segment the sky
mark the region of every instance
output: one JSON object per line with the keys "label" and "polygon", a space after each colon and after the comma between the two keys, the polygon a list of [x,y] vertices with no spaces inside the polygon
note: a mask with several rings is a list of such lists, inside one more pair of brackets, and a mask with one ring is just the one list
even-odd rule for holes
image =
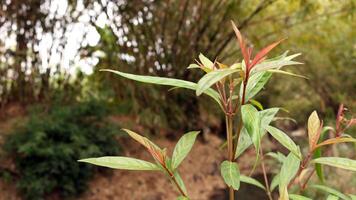
{"label": "sky", "polygon": [[[89,24],[90,17],[89,16],[89,11],[85,11],[83,6],[82,1],[78,1],[78,6],[77,4],[76,10],[84,13],[78,18],[78,22],[67,25],[68,32],[64,34],[67,41],[64,49],[62,59],[57,51],[58,45],[51,34],[45,35],[39,45],[39,51],[42,58],[42,64],[44,68],[50,67],[59,63],[61,64],[61,68],[68,71],[72,74],[75,74],[78,69],[82,71],[86,74],[90,74],[93,73],[93,66],[95,66],[99,60],[97,57],[91,57],[81,58],[78,52],[79,48],[83,45],[95,46],[100,40],[100,36],[97,32],[95,28]],[[50,13],[56,13],[57,17],[63,17],[66,13],[68,5],[67,1],[59,0],[52,0],[50,7]],[[107,22],[105,15],[102,12],[95,23],[100,27],[104,27]],[[48,59],[49,54],[47,53],[52,50],[53,53],[50,59]],[[52,44],[53,46],[51,50]]]}

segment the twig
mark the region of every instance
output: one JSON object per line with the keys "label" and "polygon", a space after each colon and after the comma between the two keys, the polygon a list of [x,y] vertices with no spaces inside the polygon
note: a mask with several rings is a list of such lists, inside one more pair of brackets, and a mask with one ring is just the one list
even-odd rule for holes
{"label": "twig", "polygon": [[173,173],[164,165],[161,166],[166,170],[166,171],[169,175],[171,179],[174,183],[181,194],[182,196],[187,197],[188,197],[187,194],[186,194],[178,183]]}
{"label": "twig", "polygon": [[294,177],[290,182],[288,186],[288,190],[291,187],[297,177],[299,177],[302,171],[305,169],[309,162],[311,158],[312,154],[312,152],[309,152],[307,156],[302,162],[302,163],[299,168],[297,173]]}
{"label": "twig", "polygon": [[261,146],[260,149],[261,159],[261,163],[264,179],[266,188],[266,192],[268,196],[269,200],[273,200],[272,195],[271,197],[271,192],[269,187],[269,183],[265,167],[264,158],[264,156],[263,151]]}

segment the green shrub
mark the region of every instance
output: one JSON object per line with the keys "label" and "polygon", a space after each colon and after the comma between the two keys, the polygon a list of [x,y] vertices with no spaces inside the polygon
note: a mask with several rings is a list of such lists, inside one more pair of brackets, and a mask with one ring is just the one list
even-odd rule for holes
{"label": "green shrub", "polygon": [[114,137],[118,129],[113,125],[106,122],[104,117],[108,114],[108,110],[97,101],[90,101],[70,106],[55,106],[47,112],[42,112],[37,108],[31,115],[28,120],[22,127],[18,127],[13,134],[8,137],[4,146],[6,151],[14,158],[20,177],[18,180],[17,185],[26,199],[40,199],[52,192],[58,192],[60,196],[65,197],[76,195],[85,190],[87,181],[92,177],[94,167],[78,163],[78,159],[90,156],[113,155],[118,154],[119,150],[118,145]]}

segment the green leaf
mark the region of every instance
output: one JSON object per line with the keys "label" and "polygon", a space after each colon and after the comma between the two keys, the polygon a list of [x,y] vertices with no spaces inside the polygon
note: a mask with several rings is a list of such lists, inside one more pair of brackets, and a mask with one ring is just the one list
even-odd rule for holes
{"label": "green leaf", "polygon": [[[279,110],[279,108],[271,108],[260,111],[259,110],[259,115],[261,122],[261,127],[260,132],[262,138],[265,132],[265,129],[272,121]],[[241,131],[241,136],[240,134],[238,145],[236,149],[235,156],[235,158],[239,157],[252,143],[251,139],[247,132],[245,128],[243,127]]]}
{"label": "green leaf", "polygon": [[325,200],[338,200],[339,198],[339,197],[332,195],[328,195],[327,199]]}
{"label": "green leaf", "polygon": [[[251,76],[247,84],[245,96],[245,102],[249,101],[252,98],[261,90],[271,77],[272,73],[268,72],[260,72],[252,75]],[[243,89],[243,85],[241,85],[240,92],[240,97],[242,100]]]}
{"label": "green leaf", "polygon": [[356,200],[356,195],[350,194],[347,195],[350,196],[351,200]]}
{"label": "green leaf", "polygon": [[238,145],[236,149],[235,155],[235,159],[239,157],[252,143],[252,141],[249,135],[244,127],[243,127],[241,131],[241,133],[239,139]]}
{"label": "green leaf", "polygon": [[301,75],[285,71],[281,70],[274,70],[270,69],[272,70],[266,70],[269,72],[273,73],[277,73],[287,75],[301,78],[308,79],[308,77]]}
{"label": "green leaf", "polygon": [[[198,86],[196,83],[178,79],[161,77],[150,76],[136,75],[122,72],[108,69],[103,69],[99,71],[104,71],[111,72],[120,76],[133,80],[140,82],[153,84],[171,86],[189,89],[194,90],[196,90]],[[212,98],[220,105],[219,95],[215,90],[211,89],[208,89],[203,92]]]}
{"label": "green leaf", "polygon": [[312,200],[312,199],[301,195],[293,194],[289,194],[289,198],[292,200]]}
{"label": "green leaf", "polygon": [[256,106],[259,110],[263,110],[263,106],[259,101],[252,99],[249,100],[249,101],[252,105]]}
{"label": "green leaf", "polygon": [[275,159],[281,163],[283,163],[284,159],[286,158],[282,153],[278,152],[277,153],[273,152],[270,152],[266,154],[266,155],[271,157]]}
{"label": "green leaf", "polygon": [[178,142],[177,143],[174,149],[172,159],[172,166],[173,170],[176,169],[188,154],[192,148],[197,136],[199,133],[199,131],[191,131],[182,136]]}
{"label": "green leaf", "polygon": [[[324,181],[324,177],[323,168],[321,164],[317,163],[315,163],[315,168],[317,175],[319,179],[323,184]],[[315,150],[313,154],[313,157],[314,159],[319,158],[322,156],[321,149],[322,148],[319,148]]]}
{"label": "green leaf", "polygon": [[158,166],[152,163],[145,161],[133,158],[116,156],[105,156],[107,157],[90,158],[78,160],[78,162],[84,162],[96,165],[101,166],[107,167],[115,169],[134,170],[159,170]]}
{"label": "green leaf", "polygon": [[328,193],[336,196],[342,199],[347,200],[351,200],[351,198],[344,194],[343,194],[340,192],[330,187],[323,185],[319,185],[315,184],[308,187],[313,188],[314,188]]}
{"label": "green leaf", "polygon": [[[315,163],[315,170],[319,179],[322,183],[324,182],[324,178],[323,167],[321,164],[317,163]],[[319,142],[324,140],[325,137],[327,132],[328,131],[334,129],[331,127],[323,127],[322,131],[320,135]],[[314,151],[313,155],[313,159],[314,159],[318,158],[322,156],[322,149],[320,148],[316,148]]]}
{"label": "green leaf", "polygon": [[261,126],[263,129],[267,129],[266,128],[273,120],[276,114],[278,113],[279,109],[280,108],[271,108],[267,109],[264,110],[260,111],[259,110],[261,121]]}
{"label": "green leaf", "polygon": [[221,80],[227,76],[239,71],[239,69],[234,69],[226,68],[228,69],[223,69],[215,70],[211,72],[206,74],[199,80],[198,85],[196,91],[196,95],[198,96],[200,95],[210,88],[214,84]]}
{"label": "green leaf", "polygon": [[179,173],[177,169],[175,172],[174,170],[174,174],[173,174],[178,184],[184,193],[185,194],[187,194],[187,190],[185,186],[184,182]]}
{"label": "green leaf", "polygon": [[257,73],[259,72],[263,72],[269,70],[277,69],[278,70],[285,66],[291,65],[295,65],[302,64],[302,63],[294,61],[291,60],[300,55],[301,55],[300,53],[291,55],[289,56],[285,56],[288,54],[284,53],[284,54],[278,57],[267,60],[261,63],[256,65],[253,69],[253,71]]}
{"label": "green leaf", "polygon": [[262,137],[265,135],[266,131],[266,129],[268,126],[273,120],[276,114],[278,113],[279,109],[280,108],[270,108],[265,110],[259,111],[259,112],[261,123],[261,127],[260,129]]}
{"label": "green leaf", "polygon": [[321,125],[320,121],[318,117],[318,115],[316,111],[315,111],[309,116],[308,121],[308,128],[309,146],[310,150],[312,150],[317,143],[319,139],[320,135],[319,133],[319,129]]}
{"label": "green leaf", "polygon": [[190,64],[187,69],[190,69],[199,68],[201,67],[197,64],[193,63],[194,64]]}
{"label": "green leaf", "polygon": [[279,177],[279,192],[281,197],[284,197],[281,199],[288,199],[288,193],[287,189],[288,185],[293,178],[296,174],[298,170],[300,165],[300,161],[293,153],[289,153],[289,154],[285,159],[282,165]]}
{"label": "green leaf", "polygon": [[242,182],[256,186],[264,190],[266,190],[265,186],[260,183],[260,182],[253,178],[247,176],[241,175],[240,176],[240,181]]}
{"label": "green leaf", "polygon": [[282,131],[274,127],[270,126],[269,126],[266,128],[269,133],[280,143],[289,150],[301,160],[301,153],[299,148],[293,141],[289,136]]}
{"label": "green leaf", "polygon": [[164,160],[166,165],[166,167],[169,171],[173,171],[172,164],[172,159],[167,156],[166,156]]}
{"label": "green leaf", "polygon": [[331,157],[323,157],[319,158],[312,160],[312,163],[317,163],[330,166],[336,167],[348,170],[355,171],[356,171],[356,160],[348,159],[349,158]]}
{"label": "green leaf", "polygon": [[248,134],[249,134],[256,149],[256,152],[259,152],[259,147],[261,139],[260,126],[260,118],[259,113],[255,107],[251,105],[247,104],[241,107],[242,120]]}
{"label": "green leaf", "polygon": [[228,161],[224,161],[221,165],[221,174],[225,182],[228,186],[234,188],[232,189],[238,190],[240,186],[240,172],[237,163]]}
{"label": "green leaf", "polygon": [[276,174],[273,178],[271,182],[270,188],[271,192],[279,185],[279,178],[280,174],[278,174],[280,173]]}
{"label": "green leaf", "polygon": [[199,54],[199,58],[200,62],[204,65],[204,67],[210,68],[208,69],[213,69],[214,63],[211,61],[201,53]]}
{"label": "green leaf", "polygon": [[211,72],[213,69],[212,65],[211,68],[207,67],[202,64],[198,64],[200,65],[194,63],[192,64],[190,64],[187,69],[193,69],[197,68],[201,69],[207,73]]}
{"label": "green leaf", "polygon": [[289,197],[288,190],[287,186],[281,187],[280,185],[279,187],[279,193],[280,195],[278,200],[290,200]]}

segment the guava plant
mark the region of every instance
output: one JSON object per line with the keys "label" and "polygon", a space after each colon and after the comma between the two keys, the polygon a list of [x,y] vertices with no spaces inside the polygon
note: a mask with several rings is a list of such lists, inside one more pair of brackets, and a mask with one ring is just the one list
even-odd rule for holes
{"label": "guava plant", "polygon": [[[272,200],[272,191],[278,186],[279,200],[296,199],[311,199],[300,195],[303,190],[308,187],[324,191],[330,194],[330,198],[352,199],[356,196],[345,194],[324,185],[322,165],[327,165],[342,168],[348,170],[356,171],[356,161],[347,158],[335,157],[323,157],[322,149],[328,145],[347,142],[356,142],[354,138],[344,133],[347,128],[355,124],[355,119],[347,120],[344,116],[344,106],[340,107],[335,129],[328,127],[324,127],[315,110],[308,119],[308,134],[309,148],[307,154],[303,156],[300,148],[286,133],[270,124],[280,109],[276,108],[264,109],[260,103],[254,99],[274,73],[278,73],[295,76],[301,76],[282,70],[286,66],[301,64],[293,59],[301,54],[288,55],[288,51],[274,58],[267,58],[267,54],[283,40],[278,41],[267,46],[253,56],[252,48],[248,47],[238,28],[232,23],[243,58],[241,62],[232,63],[231,65],[222,63],[217,60],[212,61],[200,53],[198,61],[187,68],[204,70],[205,74],[197,83],[171,78],[136,75],[108,69],[104,70],[132,80],[147,83],[170,86],[195,90],[197,95],[206,94],[217,104],[225,115],[227,160],[222,162],[220,168],[222,177],[229,189],[229,199],[234,200],[234,191],[239,189],[241,182],[254,185],[266,191],[268,198]],[[191,150],[200,131],[192,131],[185,134],[178,141],[171,156],[167,155],[165,148],[161,148],[148,139],[130,130],[124,129],[132,138],[145,147],[152,156],[154,163],[129,157],[110,157],[88,158],[79,161],[116,169],[135,170],[162,171],[170,179],[180,193],[179,199],[189,199],[189,194],[179,173],[179,166]],[[250,145],[254,147],[256,154],[255,163],[249,174],[244,175],[240,173],[237,159]],[[264,152],[262,140],[269,134],[291,153],[284,155],[279,152]],[[265,164],[266,158],[273,158],[281,163],[281,168],[270,183],[268,179]],[[260,164],[264,175],[264,184],[251,177],[254,170]],[[314,172],[318,175],[322,185],[307,185]]]}

